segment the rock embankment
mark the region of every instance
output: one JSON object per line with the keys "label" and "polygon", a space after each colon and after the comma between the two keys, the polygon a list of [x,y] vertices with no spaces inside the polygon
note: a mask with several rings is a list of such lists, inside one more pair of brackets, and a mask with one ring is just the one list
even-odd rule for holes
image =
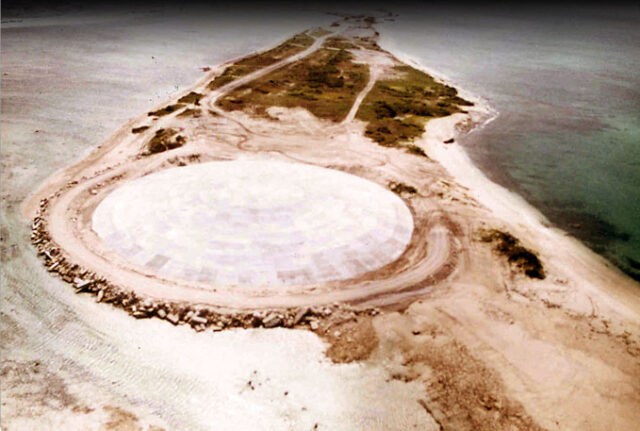
{"label": "rock embankment", "polygon": [[[47,210],[51,200],[60,196],[64,191],[60,190],[51,197],[42,199],[32,225],[31,240],[48,271],[57,276],[74,287],[76,293],[89,293],[95,295],[97,302],[104,302],[123,309],[132,316],[139,319],[155,317],[166,320],[174,325],[188,325],[197,331],[211,330],[218,331],[229,328],[246,328],[305,327],[315,331],[321,326],[320,321],[328,318],[345,320],[364,315],[375,315],[380,311],[375,308],[357,308],[338,303],[308,307],[271,310],[224,310],[211,306],[196,304],[171,302],[146,298],[115,285],[105,278],[72,262],[65,256],[64,252],[52,239],[47,229]],[[77,181],[69,182],[68,187],[77,186]]]}

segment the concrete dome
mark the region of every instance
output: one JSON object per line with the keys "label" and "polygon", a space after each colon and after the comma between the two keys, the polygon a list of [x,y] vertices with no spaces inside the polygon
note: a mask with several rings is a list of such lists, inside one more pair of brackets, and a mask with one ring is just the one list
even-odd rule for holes
{"label": "concrete dome", "polygon": [[413,223],[410,211],[399,197],[379,185],[356,176],[311,165],[268,161],[231,161],[206,163],[164,170],[135,180],[115,190],[99,204],[93,215],[93,230],[111,247],[135,264],[145,266],[167,276],[200,281],[210,285],[274,286],[281,285],[304,285],[351,278],[383,266],[401,256],[411,238]]}

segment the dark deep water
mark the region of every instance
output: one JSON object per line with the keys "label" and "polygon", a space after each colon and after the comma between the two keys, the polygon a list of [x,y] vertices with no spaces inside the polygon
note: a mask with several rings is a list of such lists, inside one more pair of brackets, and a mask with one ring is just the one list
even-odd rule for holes
{"label": "dark deep water", "polygon": [[606,257],[634,278],[640,281],[640,6],[626,8],[526,10],[506,13],[500,10],[401,10],[396,22],[385,24],[384,31],[389,37],[388,47],[402,51],[453,80],[457,84],[489,100],[500,116],[484,129],[469,136],[462,142],[473,159],[491,179],[518,193],[547,216],[550,221],[569,232]]}

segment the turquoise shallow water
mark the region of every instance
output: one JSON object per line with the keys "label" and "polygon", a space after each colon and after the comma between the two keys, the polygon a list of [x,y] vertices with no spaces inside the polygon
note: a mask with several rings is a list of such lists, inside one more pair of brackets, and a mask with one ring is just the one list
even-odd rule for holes
{"label": "turquoise shallow water", "polygon": [[491,179],[518,193],[543,212],[550,221],[571,233],[635,278],[640,280],[640,8],[631,9],[599,10],[595,9],[532,11],[506,15],[500,11],[403,10],[396,22],[385,25],[388,47],[409,54],[424,64],[441,72],[459,85],[486,98],[499,113],[498,118],[484,129],[467,137],[462,142],[472,158]]}

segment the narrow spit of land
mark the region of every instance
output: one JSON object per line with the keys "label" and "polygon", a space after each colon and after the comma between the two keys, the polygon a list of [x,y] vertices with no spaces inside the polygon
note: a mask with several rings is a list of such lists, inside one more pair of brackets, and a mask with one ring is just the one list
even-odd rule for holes
{"label": "narrow spit of land", "polygon": [[[456,169],[467,168],[454,139],[489,115],[483,102],[403,62],[379,47],[373,17],[345,17],[328,31],[306,31],[272,49],[213,70],[192,88],[128,124],[89,156],[51,178],[24,204],[25,213],[33,222],[33,242],[50,271],[72,284],[77,291],[95,294],[99,300],[123,308],[136,318],[155,317],[203,331],[238,327],[293,327],[310,329],[330,342],[328,354],[334,361],[379,360],[393,362],[393,379],[422,382],[426,395],[419,401],[439,429],[638,429],[640,405],[640,297],[629,280],[565,238],[521,215],[505,219],[507,204],[498,190],[486,198],[490,186],[482,190]],[[413,214],[415,228],[409,246],[398,260],[354,279],[302,286],[269,295],[247,286],[205,286],[132,264],[106,246],[91,228],[91,215],[101,200],[122,183],[169,167],[238,158],[271,159],[317,165],[354,174],[377,183],[400,195]]]}
{"label": "narrow spit of land", "polygon": [[[420,80],[415,80],[401,68],[401,63],[386,52],[364,48],[356,39],[328,33],[314,39],[306,35],[298,35],[274,49],[248,57],[256,65],[242,72],[227,72],[247,63],[244,59],[226,67],[220,75],[159,109],[149,112],[145,123],[131,127],[126,147],[131,153],[123,157],[123,145],[118,145],[118,162],[69,182],[52,198],[41,201],[41,214],[35,224],[35,240],[52,269],[82,288],[121,302],[118,298],[131,292],[140,296],[124,301],[137,315],[145,313],[138,303],[147,299],[174,302],[168,308],[188,308],[190,304],[205,304],[225,310],[289,309],[288,314],[297,314],[296,307],[342,303],[376,305],[378,301],[393,302],[391,297],[426,291],[453,272],[459,247],[452,242],[453,236],[447,226],[454,224],[427,195],[422,195],[412,186],[395,190],[415,212],[415,230],[411,243],[400,260],[356,279],[305,287],[276,295],[256,295],[255,286],[216,286],[215,290],[206,288],[200,283],[168,278],[149,268],[135,268],[123,258],[112,252],[96,237],[91,228],[90,215],[100,200],[120,183],[167,166],[219,159],[220,151],[216,144],[228,144],[230,136],[239,152],[256,145],[268,145],[275,150],[248,150],[253,153],[277,151],[285,159],[332,167],[338,159],[344,165],[336,167],[349,172],[350,166],[367,161],[372,169],[358,174],[387,186],[415,181],[389,170],[378,145],[362,140],[359,150],[354,143],[347,149],[339,141],[352,135],[355,116],[360,107],[375,111],[373,120],[390,118],[390,112],[402,111],[406,122],[414,129],[423,130],[427,119],[461,111],[456,102],[471,103],[451,97],[452,88],[429,78],[426,74],[410,69]],[[305,130],[295,132],[284,126],[285,139],[275,133],[285,121],[271,116],[280,108],[304,108],[329,123],[323,128],[336,135],[327,142],[324,134]],[[429,161],[402,130],[385,130],[380,133],[393,136],[391,144],[381,139],[378,143],[409,155],[403,158],[418,171]],[[396,78],[383,88],[397,95],[391,108],[381,95],[372,99],[368,94],[379,83],[378,78],[386,75]],[[307,47],[295,51],[283,49],[300,40],[307,41]],[[275,128],[269,133],[256,133],[255,126]],[[78,214],[71,223],[65,216],[70,210]],[[301,111],[283,112],[286,116],[299,117]],[[274,60],[273,52],[290,54]],[[310,138],[318,143],[300,146]],[[344,153],[336,159],[335,150]],[[225,83],[213,85],[223,77]],[[110,158],[111,150],[101,158]],[[435,241],[424,242],[424,236]],[[89,168],[96,169],[92,160]]]}

